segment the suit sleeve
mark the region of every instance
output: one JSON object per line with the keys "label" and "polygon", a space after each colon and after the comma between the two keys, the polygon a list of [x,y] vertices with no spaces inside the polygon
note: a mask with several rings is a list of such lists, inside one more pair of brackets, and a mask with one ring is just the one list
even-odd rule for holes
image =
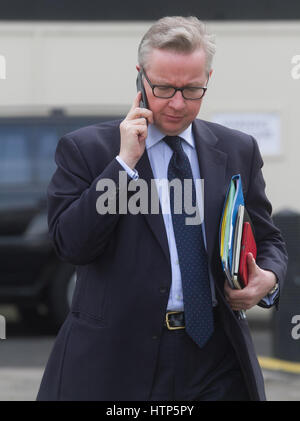
{"label": "suit sleeve", "polygon": [[[257,264],[263,269],[271,271],[276,275],[279,285],[279,292],[282,288],[287,268],[287,253],[285,244],[279,230],[274,224],[272,220],[272,207],[265,193],[265,183],[262,172],[263,161],[256,141],[252,137],[253,143],[253,150],[251,170],[249,180],[249,185],[245,200],[247,209],[254,225],[256,242],[257,242]],[[261,302],[261,306],[269,307],[273,304],[278,305],[279,294],[278,293],[273,303],[269,296]]]}
{"label": "suit sleeve", "polygon": [[57,168],[47,189],[48,207],[48,216],[49,234],[56,252],[61,259],[76,265],[81,265],[89,263],[101,254],[111,239],[113,231],[120,217],[117,213],[99,214],[96,205],[101,194],[97,189],[98,182],[109,179],[113,182],[117,189],[111,189],[110,200],[116,203],[119,189],[119,171],[124,171],[116,159],[110,161],[97,178],[93,179],[87,163],[74,140],[69,137],[63,137],[59,142],[56,150],[55,159]]}

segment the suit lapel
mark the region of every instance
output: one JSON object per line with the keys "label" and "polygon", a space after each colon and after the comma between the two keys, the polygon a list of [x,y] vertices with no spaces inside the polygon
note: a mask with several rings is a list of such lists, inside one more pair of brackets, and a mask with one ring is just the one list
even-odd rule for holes
{"label": "suit lapel", "polygon": [[141,158],[136,165],[136,169],[139,173],[139,177],[147,182],[148,188],[148,214],[144,214],[147,222],[150,228],[157,239],[165,255],[168,262],[170,263],[170,258],[168,242],[161,207],[159,202],[159,212],[158,214],[151,213],[151,188],[153,188],[153,193],[157,195],[157,200],[159,201],[158,194],[156,187],[153,182],[151,186],[151,180],[154,180],[154,176],[151,167],[146,148],[145,151]]}
{"label": "suit lapel", "polygon": [[193,124],[193,131],[199,163],[201,180],[204,179],[204,218],[208,257],[211,262],[214,248],[218,239],[219,225],[227,188],[225,178],[227,162],[227,154],[215,148],[219,140],[209,128],[200,120],[195,120]]}

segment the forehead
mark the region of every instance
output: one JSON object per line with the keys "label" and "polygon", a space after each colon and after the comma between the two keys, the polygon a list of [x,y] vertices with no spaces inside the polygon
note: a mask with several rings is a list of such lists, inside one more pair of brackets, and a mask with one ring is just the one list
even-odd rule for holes
{"label": "forehead", "polygon": [[185,84],[191,81],[201,81],[207,77],[206,68],[206,56],[203,49],[199,48],[191,53],[182,53],[166,50],[158,49],[154,49],[148,57],[147,74],[158,82],[166,82],[174,84],[181,83]]}

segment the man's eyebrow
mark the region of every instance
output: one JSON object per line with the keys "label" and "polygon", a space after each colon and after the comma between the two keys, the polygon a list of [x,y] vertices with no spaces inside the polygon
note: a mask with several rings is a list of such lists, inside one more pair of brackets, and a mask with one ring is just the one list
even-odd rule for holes
{"label": "man's eyebrow", "polygon": [[154,76],[152,81],[150,78],[152,84],[156,85],[178,87],[202,87],[206,85],[207,80],[205,79],[204,81],[200,82],[200,80],[195,80],[184,85],[178,86],[177,84],[175,85],[159,77],[155,78]]}
{"label": "man's eyebrow", "polygon": [[[190,82],[185,85],[181,85],[180,87],[200,87],[205,86],[206,82],[207,81],[202,82],[196,81],[192,82]],[[159,81],[151,81],[154,85],[167,86],[178,87],[166,81],[161,81],[161,80]]]}
{"label": "man's eyebrow", "polygon": [[166,81],[160,79],[159,81],[159,79],[155,79],[154,83],[151,79],[151,81],[152,83],[158,85],[169,86],[173,86],[172,84]]}

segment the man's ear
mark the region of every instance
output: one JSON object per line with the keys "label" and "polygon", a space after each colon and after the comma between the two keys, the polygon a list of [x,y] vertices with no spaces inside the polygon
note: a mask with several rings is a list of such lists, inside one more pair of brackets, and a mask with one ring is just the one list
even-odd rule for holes
{"label": "man's ear", "polygon": [[137,71],[139,72],[141,70],[141,66],[137,64],[136,67]]}

